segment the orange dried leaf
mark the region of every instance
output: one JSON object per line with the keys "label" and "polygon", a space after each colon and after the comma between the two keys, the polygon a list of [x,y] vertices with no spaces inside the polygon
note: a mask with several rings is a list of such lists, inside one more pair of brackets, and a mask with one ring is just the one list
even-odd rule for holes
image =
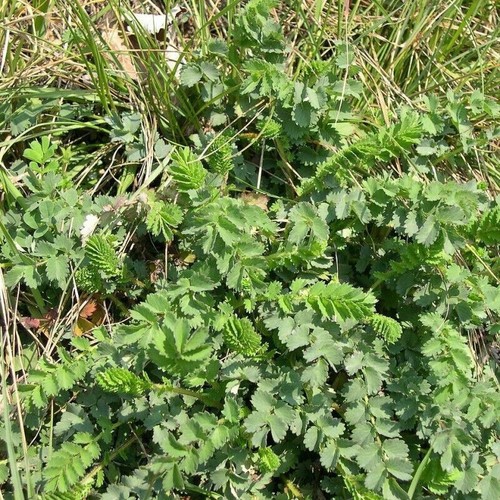
{"label": "orange dried leaf", "polygon": [[89,300],[85,306],[81,310],[79,316],[87,319],[89,318],[93,315],[97,308],[97,303],[93,300]]}

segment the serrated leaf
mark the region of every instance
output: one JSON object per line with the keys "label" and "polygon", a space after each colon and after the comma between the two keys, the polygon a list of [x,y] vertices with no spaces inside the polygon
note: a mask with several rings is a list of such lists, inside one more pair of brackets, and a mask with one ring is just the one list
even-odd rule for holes
{"label": "serrated leaf", "polygon": [[314,109],[318,110],[322,108],[324,106],[325,102],[325,98],[323,93],[319,92],[318,92],[314,89],[308,87],[307,89],[306,87],[306,93],[307,99],[310,104]]}
{"label": "serrated leaf", "polygon": [[381,463],[382,457],[382,451],[379,445],[375,443],[371,443],[371,444],[363,446],[359,451],[357,455],[357,461],[360,466],[367,470],[372,470],[376,466]]}
{"label": "serrated leaf", "polygon": [[174,374],[185,376],[197,368],[201,368],[209,358],[212,350],[212,345],[206,341],[208,333],[206,329],[200,328],[192,331],[187,320],[176,318],[172,313],[165,316],[163,326],[156,331],[153,340],[155,348],[150,350],[150,356],[158,366]]}
{"label": "serrated leaf", "polygon": [[43,391],[41,386],[36,386],[33,390],[30,395],[33,403],[38,409],[40,409],[44,408],[47,403],[47,398],[44,392]]}
{"label": "serrated leaf", "polygon": [[389,479],[385,481],[382,489],[384,497],[383,496],[384,500],[409,500],[409,497],[407,493],[393,478],[389,478]]}
{"label": "serrated leaf", "polygon": [[500,497],[500,465],[496,464],[483,479],[479,482],[478,489],[481,494],[481,498],[484,500],[488,500]]}
{"label": "serrated leaf", "polygon": [[251,398],[252,404],[258,411],[267,412],[269,411],[276,405],[277,401],[273,396],[266,391],[257,390]]}
{"label": "serrated leaf", "polygon": [[385,465],[388,472],[397,478],[404,481],[408,481],[412,479],[413,467],[409,461],[397,458],[391,458],[385,461]]}
{"label": "serrated leaf", "polygon": [[416,213],[412,211],[413,212],[409,212],[405,221],[404,226],[406,234],[411,237],[415,235],[419,231],[419,227],[417,221]]}
{"label": "serrated leaf", "polygon": [[337,365],[341,363],[343,359],[343,354],[338,342],[334,339],[330,333],[320,328],[314,329],[311,336],[314,340],[311,342],[311,346],[303,352],[304,359],[309,362],[314,360],[321,356],[328,362],[331,367],[335,369]]}
{"label": "serrated leaf", "polygon": [[340,451],[336,441],[330,438],[325,446],[321,448],[320,453],[320,462],[326,469],[333,470],[336,466],[337,462],[340,457]]}
{"label": "serrated leaf", "polygon": [[384,441],[382,446],[383,450],[389,458],[398,458],[407,457],[409,450],[407,444],[403,440],[399,439],[389,439]]}
{"label": "serrated leaf", "polygon": [[269,426],[273,440],[277,443],[281,442],[284,438],[288,429],[288,427],[284,421],[277,415],[272,414],[267,417],[267,422]]}
{"label": "serrated leaf", "polygon": [[206,62],[202,62],[200,66],[201,70],[203,73],[207,78],[208,79],[212,81],[217,81],[220,75],[218,70],[216,66],[212,63]]}
{"label": "serrated leaf", "polygon": [[182,148],[178,148],[172,155],[172,163],[170,167],[170,172],[180,192],[185,192],[200,189],[204,184],[207,172],[198,158],[189,148],[186,147]]}
{"label": "serrated leaf", "polygon": [[187,87],[191,87],[198,83],[201,79],[203,75],[202,70],[196,65],[186,65],[182,70],[180,75],[180,79],[181,83]]}
{"label": "serrated leaf", "polygon": [[219,425],[213,432],[210,436],[210,439],[214,445],[215,449],[219,449],[230,439],[231,433],[229,428],[223,425]]}
{"label": "serrated leaf", "polygon": [[334,318],[336,315],[341,321],[345,321],[349,319],[360,320],[371,315],[374,311],[375,297],[369,293],[365,293],[361,290],[354,287],[346,283],[339,283],[331,282],[326,285],[322,282],[318,282],[309,289],[307,299],[313,308],[326,318]]}
{"label": "serrated leaf", "polygon": [[60,288],[64,288],[69,271],[69,260],[67,256],[63,255],[49,257],[46,262],[46,270],[48,279],[56,281]]}
{"label": "serrated leaf", "polygon": [[221,39],[213,39],[208,42],[208,49],[211,53],[216,54],[222,56],[227,54],[228,50],[228,46],[226,41]]}
{"label": "serrated leaf", "polygon": [[482,471],[481,467],[475,466],[476,467],[470,466],[464,470],[459,472],[457,479],[454,484],[455,488],[459,491],[463,493],[469,493],[475,488],[478,483],[479,479],[479,475]]}
{"label": "serrated leaf", "polygon": [[235,423],[239,421],[240,417],[239,409],[238,404],[235,399],[227,397],[224,404],[223,413],[226,419],[230,422]]}
{"label": "serrated leaf", "polygon": [[368,490],[378,491],[381,489],[383,484],[387,477],[387,472],[385,467],[383,463],[379,463],[367,472],[364,484],[366,488],[370,489]]}
{"label": "serrated leaf", "polygon": [[44,391],[44,393],[48,396],[53,396],[57,394],[58,394],[59,390],[58,380],[57,380],[55,375],[56,374],[52,373],[47,375],[44,379],[42,383],[42,387]]}
{"label": "serrated leaf", "polygon": [[315,426],[311,426],[306,432],[304,436],[304,444],[306,448],[310,451],[318,451],[319,447],[322,442],[324,436],[319,428]]}
{"label": "serrated leaf", "polygon": [[312,121],[312,108],[310,104],[306,102],[302,102],[295,105],[293,112],[293,117],[295,122],[299,127],[306,128],[310,126]]}
{"label": "serrated leaf", "polygon": [[259,449],[259,467],[263,473],[273,473],[279,468],[280,464],[280,459],[269,446],[264,448]]}
{"label": "serrated leaf", "polygon": [[20,265],[16,265],[7,271],[4,279],[7,287],[12,288],[18,284],[25,275],[28,269],[33,266]]}
{"label": "serrated leaf", "polygon": [[427,247],[433,244],[436,240],[439,234],[439,225],[435,219],[433,215],[429,215],[426,220],[416,235],[416,241],[426,246]]}
{"label": "serrated leaf", "polygon": [[308,383],[313,387],[320,387],[324,385],[328,376],[328,366],[326,362],[321,358],[304,369],[301,375],[301,379],[304,383]]}

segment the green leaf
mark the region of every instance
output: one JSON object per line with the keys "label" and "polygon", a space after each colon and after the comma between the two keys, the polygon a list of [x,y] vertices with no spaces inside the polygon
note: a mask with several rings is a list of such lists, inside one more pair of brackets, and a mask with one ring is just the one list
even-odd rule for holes
{"label": "green leaf", "polygon": [[257,390],[252,397],[251,400],[254,407],[263,412],[269,412],[276,405],[277,401],[272,395],[267,392],[261,390]]}
{"label": "green leaf", "polygon": [[247,356],[255,356],[262,346],[261,341],[261,336],[256,331],[251,321],[246,318],[231,317],[226,322],[223,331],[223,336],[225,344],[232,350],[237,353]]}
{"label": "green leaf", "polygon": [[301,375],[301,379],[304,383],[308,383],[313,387],[320,387],[324,385],[328,377],[328,365],[323,359],[319,359],[319,360],[312,364],[306,367],[303,371]]}
{"label": "green leaf", "polygon": [[416,236],[416,241],[426,246],[427,247],[433,244],[436,240],[439,234],[439,225],[435,219],[433,215],[429,215],[423,225],[418,232]]}
{"label": "green leaf", "polygon": [[357,461],[360,466],[367,470],[371,470],[381,462],[382,456],[382,451],[379,445],[375,443],[370,444],[361,448],[357,454]]}
{"label": "green leaf", "polygon": [[408,481],[412,479],[412,474],[413,468],[410,462],[397,458],[392,458],[385,461],[385,465],[388,472],[397,478],[404,481]]}
{"label": "green leaf", "polygon": [[475,488],[478,483],[479,479],[479,475],[482,471],[482,468],[476,465],[477,466],[470,466],[459,473],[454,485],[457,490],[463,493],[469,493]]}
{"label": "green leaf", "polygon": [[479,482],[478,488],[481,494],[481,499],[488,500],[500,497],[500,464],[496,464],[483,479]]}
{"label": "green leaf", "polygon": [[258,452],[259,456],[259,467],[263,473],[271,473],[275,471],[279,468],[280,464],[280,459],[269,446],[265,448],[261,448]]}
{"label": "green leaf", "polygon": [[[201,70],[202,71],[204,76],[206,76],[208,80],[215,81],[219,80],[219,72],[216,66],[212,63],[206,62],[202,62],[200,66]],[[181,82],[182,80],[182,73],[181,75]]]}
{"label": "green leaf", "polygon": [[121,263],[111,242],[111,238],[106,235],[93,234],[87,241],[85,248],[85,253],[90,263],[90,265],[108,276],[117,276],[121,270]]}
{"label": "green leaf", "polygon": [[327,284],[320,282],[311,287],[307,296],[307,300],[310,305],[325,318],[331,319],[336,317],[341,321],[345,321],[349,319],[361,320],[372,315],[374,311],[374,305],[376,300],[372,295],[354,287],[346,283],[339,283],[331,282]]}
{"label": "green leaf", "polygon": [[46,264],[47,277],[51,280],[56,281],[60,288],[64,288],[66,284],[66,280],[68,276],[69,272],[69,260],[67,256],[63,255],[56,256],[52,256],[47,259]]}
{"label": "green leaf", "polygon": [[185,486],[183,478],[181,473],[177,464],[172,464],[163,478],[162,485],[165,491],[168,492],[175,488],[183,490]]}
{"label": "green leaf", "polygon": [[229,428],[220,424],[213,432],[210,436],[210,439],[214,445],[215,449],[219,449],[227,442],[228,442],[231,436],[231,432]]}
{"label": "green leaf", "polygon": [[103,372],[97,373],[96,380],[97,384],[104,390],[108,392],[128,394],[135,396],[140,395],[148,388],[149,384],[133,373],[125,369],[118,367],[110,368]]}
{"label": "green leaf", "polygon": [[318,209],[311,204],[302,202],[294,206],[289,215],[290,221],[294,224],[288,236],[289,241],[296,244],[301,244],[308,235],[322,241],[328,240],[329,234],[329,230],[328,226],[322,217],[318,214]]}
{"label": "green leaf", "polygon": [[171,240],[173,237],[173,233],[171,228],[177,227],[182,222],[183,216],[182,210],[177,206],[171,203],[161,202],[153,202],[150,206],[150,210],[146,218],[146,225],[148,229],[155,236],[162,234],[167,241]]}
{"label": "green leaf", "polygon": [[234,423],[239,422],[240,418],[240,414],[238,404],[235,399],[227,397],[224,404],[223,413],[225,417],[229,422]]}
{"label": "green leaf", "polygon": [[206,174],[207,173],[200,161],[189,148],[186,147],[182,148],[178,148],[172,155],[172,163],[170,167],[170,172],[179,190],[185,192],[191,190],[195,190],[199,189],[204,185]]}
{"label": "green leaf", "polygon": [[294,416],[294,411],[290,406],[283,402],[279,402],[274,409],[274,413],[269,415],[267,421],[271,430],[271,434],[275,442],[279,442],[283,440],[289,427],[293,420]]}
{"label": "green leaf", "polygon": [[372,327],[376,333],[380,336],[388,343],[393,343],[397,341],[401,337],[402,333],[402,328],[400,324],[395,320],[391,318],[378,314],[374,314],[369,320]]}
{"label": "green leaf", "polygon": [[381,489],[384,483],[387,478],[387,472],[385,467],[383,463],[379,463],[367,472],[364,485],[370,490],[377,491]]}
{"label": "green leaf", "polygon": [[321,448],[320,453],[320,463],[327,469],[332,470],[335,468],[340,457],[340,450],[337,444],[336,440],[329,439],[324,447]]}
{"label": "green leaf", "polygon": [[389,478],[389,479],[385,481],[382,489],[384,497],[383,496],[384,500],[409,500],[409,496],[393,478]]}
{"label": "green leaf", "polygon": [[313,117],[312,106],[306,102],[301,102],[303,103],[296,104],[293,111],[293,115],[295,123],[300,127],[305,128],[309,127],[313,121]]}
{"label": "green leaf", "polygon": [[409,212],[407,218],[406,218],[404,226],[406,234],[411,237],[418,233],[419,229],[419,227],[417,221],[416,213],[412,211],[413,212]]}
{"label": "green leaf", "polygon": [[209,360],[212,349],[212,345],[208,341],[208,331],[204,328],[200,328],[192,331],[188,321],[186,319],[178,318],[171,314],[167,314],[161,327],[155,334],[153,338],[153,343],[154,347],[150,351],[151,359],[161,368],[170,373],[185,376],[197,369],[201,368]]}
{"label": "green leaf", "polygon": [[190,64],[184,66],[181,72],[180,77],[181,84],[187,87],[191,87],[198,83],[201,79],[203,75],[202,70],[196,65]]}
{"label": "green leaf", "polygon": [[25,277],[26,273],[30,271],[33,266],[28,265],[24,265],[18,264],[6,272],[5,277],[5,283],[7,287],[12,288],[18,284],[21,280],[21,279]]}
{"label": "green leaf", "polygon": [[221,39],[211,39],[208,43],[208,49],[211,53],[222,56],[226,55],[228,52],[228,46],[226,41]]}
{"label": "green leaf", "polygon": [[308,429],[304,435],[304,444],[306,448],[310,451],[318,451],[319,447],[323,440],[323,435],[318,427],[313,426]]}
{"label": "green leaf", "polygon": [[317,328],[312,331],[311,338],[312,339],[311,346],[303,352],[304,359],[309,362],[314,360],[321,356],[329,363],[332,368],[335,368],[343,359],[342,351],[339,348],[339,344],[328,331],[320,328]]}

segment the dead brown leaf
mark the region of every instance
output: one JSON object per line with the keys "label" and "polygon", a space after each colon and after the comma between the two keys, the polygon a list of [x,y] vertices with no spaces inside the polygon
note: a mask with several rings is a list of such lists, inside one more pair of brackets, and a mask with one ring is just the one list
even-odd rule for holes
{"label": "dead brown leaf", "polygon": [[268,205],[269,199],[266,195],[254,192],[243,192],[240,197],[245,203],[249,205],[253,205],[257,206],[265,211],[268,211]]}
{"label": "dead brown leaf", "polygon": [[129,52],[130,52],[123,40],[118,29],[110,26],[103,29],[102,34],[104,40],[108,46],[115,54],[116,58],[120,64],[123,71],[132,79],[137,80],[138,76],[135,66]]}
{"label": "dead brown leaf", "polygon": [[105,318],[105,310],[102,304],[91,298],[85,305],[81,311],[76,322],[73,326],[73,334],[78,337],[83,335],[102,324]]}

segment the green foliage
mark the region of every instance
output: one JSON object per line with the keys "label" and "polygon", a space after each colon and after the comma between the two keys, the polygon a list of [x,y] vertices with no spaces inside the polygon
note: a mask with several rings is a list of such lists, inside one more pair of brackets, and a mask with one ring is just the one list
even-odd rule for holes
{"label": "green foliage", "polygon": [[381,128],[378,133],[372,133],[367,137],[344,148],[319,165],[313,177],[304,180],[300,188],[300,194],[305,195],[309,194],[315,189],[319,189],[328,176],[333,176],[340,180],[346,177],[348,173],[358,170],[365,171],[377,161],[386,162],[391,159],[408,153],[412,145],[420,141],[422,134],[422,128],[418,114],[414,112],[406,111],[403,115],[400,122],[394,125]]}
{"label": "green foliage", "polygon": [[384,339],[389,343],[393,343],[398,341],[401,336],[403,331],[401,325],[397,321],[392,318],[387,317],[380,314],[374,314],[369,320],[372,327],[377,334]]}
{"label": "green foliage", "polygon": [[115,276],[120,273],[120,262],[115,250],[108,237],[96,234],[89,237],[85,247],[85,254],[89,262],[89,266],[95,269],[107,277]]}
{"label": "green foliage", "polygon": [[497,205],[484,213],[477,224],[477,230],[476,237],[488,244],[500,244],[500,206]]}
{"label": "green foliage", "polygon": [[271,448],[267,447],[266,448],[262,448],[258,450],[259,458],[259,466],[261,471],[265,473],[273,473],[279,468],[280,464],[280,460],[278,456],[274,452]]}
{"label": "green foliage", "polygon": [[99,273],[98,269],[91,267],[84,267],[84,268],[77,270],[75,274],[75,280],[79,288],[85,292],[90,294],[98,292],[104,289],[105,285],[100,273]]}
{"label": "green foliage", "polygon": [[283,133],[281,124],[274,119],[270,119],[265,121],[261,124],[260,132],[264,138],[273,139],[280,137]]}
{"label": "green foliage", "polygon": [[[434,182],[424,185],[404,176],[397,179],[375,176],[356,187],[340,187],[320,193],[322,199],[275,205],[269,212],[221,194],[217,188],[206,198],[183,201],[185,214],[173,241],[195,257],[193,264],[176,263],[170,267],[169,277],[131,311],[131,322],[111,328],[111,335],[101,335],[93,348],[82,344],[67,361],[45,364],[43,372],[31,371],[23,391],[30,418],[50,403],[66,405],[65,391],[70,390],[77,413],[57,418],[55,438],[58,448],[42,467],[42,483],[48,491],[66,492],[93,469],[102,449],[113,443],[112,459],[103,459],[99,466],[111,471],[126,459],[128,474],[96,484],[95,491],[107,495],[133,487],[129,474],[136,478],[138,489],[149,483],[152,493],[189,491],[244,496],[257,491],[264,499],[283,491],[278,476],[305,493],[313,487],[311,471],[319,467],[324,495],[384,498],[422,488],[433,495],[454,494],[486,499],[496,489],[496,416],[500,408],[493,367],[483,363],[480,383],[477,379],[475,355],[468,342],[479,328],[492,328],[487,338],[493,339],[500,308],[498,287],[491,274],[497,246],[478,239],[477,225],[495,208],[476,186]],[[114,248],[104,236],[92,237],[89,257],[96,267]],[[417,473],[421,460],[429,453],[428,468]],[[141,436],[139,442],[127,432],[131,425]],[[62,459],[75,461],[67,471],[61,468]],[[81,441],[80,433],[89,433],[93,440]],[[71,377],[59,388],[71,367]],[[142,447],[147,448],[149,459],[144,460]],[[112,271],[106,264],[100,264],[102,271]],[[254,469],[263,474],[255,482]]]}
{"label": "green foliage", "polygon": [[318,282],[311,287],[307,292],[307,301],[315,310],[325,318],[333,319],[336,318],[342,322],[350,319],[355,320],[361,320],[369,316],[373,313],[373,307],[375,302],[375,298],[369,294],[366,294],[346,283],[341,284],[337,283],[330,283],[326,285],[322,282]]}
{"label": "green foliage", "polygon": [[221,175],[224,175],[228,173],[233,169],[234,165],[232,156],[233,152],[231,137],[227,134],[220,134],[213,139],[207,152],[207,161],[211,170]]}
{"label": "green foliage", "polygon": [[93,234],[88,239],[84,247],[85,253],[84,265],[75,272],[75,280],[78,287],[85,292],[90,294],[98,292],[111,292],[115,290],[117,285],[122,277],[124,272],[124,268],[120,259],[118,256],[113,244],[114,240],[113,236],[108,234]]}
{"label": "green foliage", "polygon": [[90,483],[84,484],[86,485],[77,484],[70,489],[70,490],[66,492],[56,491],[58,492],[44,494],[41,498],[44,500],[84,500],[88,497],[92,490],[92,484]]}
{"label": "green foliage", "polygon": [[204,183],[206,175],[206,171],[201,162],[189,148],[183,147],[185,148],[178,148],[172,155],[172,163],[170,167],[170,173],[178,188],[181,192],[200,189]]}
{"label": "green foliage", "polygon": [[[354,48],[345,42],[332,43],[321,58],[299,57],[286,47],[286,35],[272,11],[282,5],[272,0],[252,0],[240,8],[228,4],[219,15],[233,19],[219,40],[200,15],[195,18],[208,42],[202,51],[187,50],[177,84],[171,85],[176,73],[164,74],[164,52],[154,71],[141,75],[140,88],[161,90],[162,99],[174,101],[157,129],[148,130],[150,115],[103,101],[112,88],[100,88],[99,100],[110,116],[97,120],[98,107],[83,103],[80,119],[93,124],[92,136],[34,140],[20,149],[26,160],[12,166],[19,188],[0,171],[0,182],[10,189],[0,216],[2,278],[5,267],[6,303],[19,304],[12,317],[23,316],[9,349],[35,340],[33,361],[9,351],[12,375],[22,374],[5,401],[5,413],[13,418],[11,459],[32,494],[48,498],[320,498],[497,498],[500,485],[499,410],[496,351],[500,320],[498,245],[499,209],[480,183],[445,180],[439,165],[446,157],[470,161],[477,146],[494,140],[496,131],[477,139],[469,117],[496,117],[495,104],[479,93],[466,97],[450,92],[442,102],[428,94],[420,105],[381,117],[353,111],[365,92]],[[59,143],[97,140],[102,134],[126,166],[116,184],[110,174],[116,158],[107,156],[86,174],[87,164],[61,148]],[[35,125],[38,116],[21,117],[30,107],[23,104],[18,112],[9,111],[9,128],[17,136]],[[94,49],[92,67],[100,72],[101,51]],[[12,488],[3,467],[0,476],[10,495]],[[296,38],[306,45],[316,40],[313,34]],[[87,330],[74,328],[75,322],[91,324]]]}
{"label": "green foliage", "polygon": [[[84,433],[76,433],[72,442],[63,443],[60,448],[53,453],[50,462],[44,470],[44,474],[45,484],[44,489],[47,493],[53,491],[63,493],[70,491],[80,480],[84,475],[86,469],[100,456],[101,452],[100,448],[92,436]],[[83,493],[75,490],[75,497]]]}
{"label": "green foliage", "polygon": [[162,235],[166,241],[170,241],[173,237],[173,228],[177,227],[182,222],[183,216],[182,210],[177,206],[169,202],[157,201],[153,200],[149,205],[149,210],[145,221],[148,230],[155,236]]}
{"label": "green foliage", "polygon": [[254,356],[261,349],[261,337],[255,330],[251,322],[246,318],[238,318],[232,317],[227,320],[223,329],[223,339],[228,348],[237,353],[246,356]]}
{"label": "green foliage", "polygon": [[22,387],[22,396],[25,403],[29,407],[40,409],[44,408],[48,403],[51,398],[58,396],[65,391],[69,391],[73,388],[75,384],[83,378],[89,369],[84,359],[73,359],[67,352],[62,349],[58,349],[61,361],[57,363],[52,363],[44,359],[39,362],[36,370],[32,370],[30,378],[30,384]]}
{"label": "green foliage", "polygon": [[105,391],[113,393],[121,393],[136,396],[141,395],[149,386],[149,384],[126,369],[115,367],[99,373],[96,378],[97,384]]}
{"label": "green foliage", "polygon": [[57,171],[59,167],[59,163],[54,157],[56,149],[56,145],[52,144],[47,136],[43,136],[40,142],[36,140],[30,143],[30,148],[25,149],[23,155],[26,158],[31,161],[29,165],[33,172],[40,174],[44,174]]}

